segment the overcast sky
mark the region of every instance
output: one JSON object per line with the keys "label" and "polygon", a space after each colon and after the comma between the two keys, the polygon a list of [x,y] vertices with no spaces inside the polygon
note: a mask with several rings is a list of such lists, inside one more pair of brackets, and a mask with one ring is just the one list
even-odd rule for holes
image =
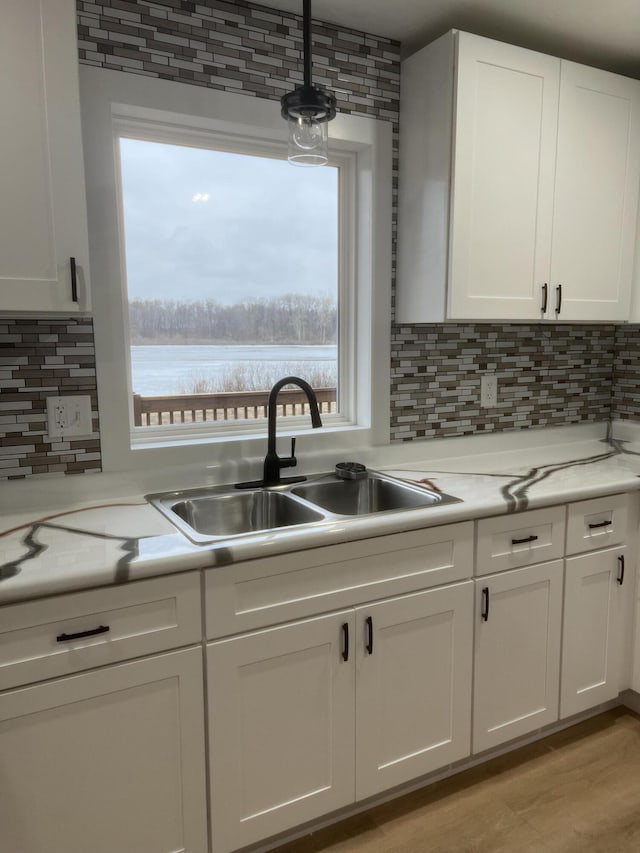
{"label": "overcast sky", "polygon": [[122,139],[121,152],[129,298],[198,300],[212,298],[224,304],[293,292],[314,295],[336,295],[337,215],[337,169],[330,167],[295,167],[284,161],[133,140]]}

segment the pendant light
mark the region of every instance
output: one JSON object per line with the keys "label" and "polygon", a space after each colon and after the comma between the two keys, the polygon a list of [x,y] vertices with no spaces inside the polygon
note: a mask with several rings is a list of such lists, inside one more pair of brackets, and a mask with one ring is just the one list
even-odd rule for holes
{"label": "pendant light", "polygon": [[289,162],[296,165],[325,165],[328,160],[328,142],[327,123],[336,116],[336,99],[332,94],[312,85],[311,10],[311,0],[303,0],[303,46],[304,76],[303,85],[281,97],[281,116],[287,120],[289,129],[288,156]]}

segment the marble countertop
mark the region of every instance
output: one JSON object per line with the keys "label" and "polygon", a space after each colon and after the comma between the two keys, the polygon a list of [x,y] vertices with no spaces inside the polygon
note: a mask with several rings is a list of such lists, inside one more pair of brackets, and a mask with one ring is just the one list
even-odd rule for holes
{"label": "marble countertop", "polygon": [[599,438],[545,444],[538,435],[537,446],[487,451],[486,446],[467,442],[464,455],[425,459],[426,445],[417,442],[411,450],[381,449],[371,467],[413,482],[423,483],[461,499],[459,503],[312,524],[275,532],[246,535],[204,546],[193,544],[144,499],[144,492],[90,499],[38,510],[6,509],[0,512],[0,604],[182,571],[225,565],[230,563],[392,533],[595,497],[640,489],[640,442]]}

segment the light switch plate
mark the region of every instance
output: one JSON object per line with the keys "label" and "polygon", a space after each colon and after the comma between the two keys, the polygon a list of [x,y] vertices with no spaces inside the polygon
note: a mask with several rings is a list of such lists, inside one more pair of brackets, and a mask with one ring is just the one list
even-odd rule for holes
{"label": "light switch plate", "polygon": [[74,395],[61,397],[47,397],[47,406],[48,434],[50,438],[62,438],[92,435],[91,398],[87,395]]}

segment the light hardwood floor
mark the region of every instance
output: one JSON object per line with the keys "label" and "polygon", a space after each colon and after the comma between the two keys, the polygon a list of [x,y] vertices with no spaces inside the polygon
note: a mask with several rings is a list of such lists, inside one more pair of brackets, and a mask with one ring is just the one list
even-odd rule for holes
{"label": "light hardwood floor", "polygon": [[528,746],[301,839],[278,848],[278,853],[423,853],[620,853],[640,853],[640,716],[620,707]]}

